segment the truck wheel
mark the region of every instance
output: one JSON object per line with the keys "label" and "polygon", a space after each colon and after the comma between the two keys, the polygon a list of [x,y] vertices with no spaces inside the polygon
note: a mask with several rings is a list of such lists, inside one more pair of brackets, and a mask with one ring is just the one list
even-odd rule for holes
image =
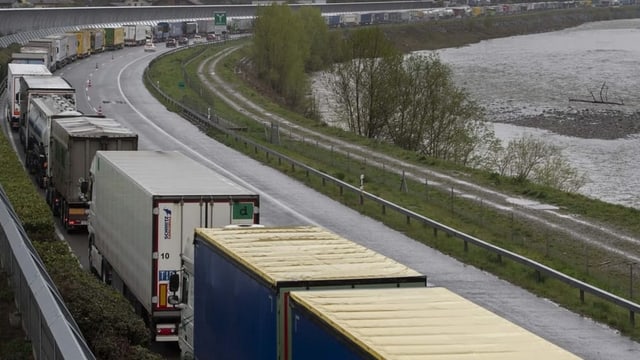
{"label": "truck wheel", "polygon": [[65,225],[65,211],[64,200],[61,200],[59,204],[60,214],[60,222],[64,229]]}
{"label": "truck wheel", "polygon": [[104,284],[111,285],[111,269],[107,261],[103,260],[102,265],[102,275],[101,279]]}

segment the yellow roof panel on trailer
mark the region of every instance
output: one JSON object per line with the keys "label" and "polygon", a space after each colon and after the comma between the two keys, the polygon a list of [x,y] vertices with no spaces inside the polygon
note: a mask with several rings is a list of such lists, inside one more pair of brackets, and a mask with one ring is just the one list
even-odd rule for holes
{"label": "yellow roof panel on trailer", "polygon": [[394,260],[320,227],[304,226],[294,226],[290,227],[226,228],[197,228],[196,234],[231,258],[247,267],[273,285],[282,281],[313,281],[353,279],[410,278],[424,278],[426,286],[426,277],[414,270]]}
{"label": "yellow roof panel on trailer", "polygon": [[529,359],[533,360],[580,359],[577,356],[531,332],[444,288],[393,288],[387,289],[323,290],[290,292],[291,300],[311,313],[365,352],[377,359],[475,359],[500,360]]}

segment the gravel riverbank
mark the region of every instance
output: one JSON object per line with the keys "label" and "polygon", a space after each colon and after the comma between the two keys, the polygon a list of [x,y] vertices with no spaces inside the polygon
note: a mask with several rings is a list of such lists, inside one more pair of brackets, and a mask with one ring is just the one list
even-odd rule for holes
{"label": "gravel riverbank", "polygon": [[505,123],[548,130],[561,135],[589,139],[600,139],[609,140],[620,139],[640,133],[640,113],[625,113],[621,111],[609,109],[575,109],[573,110],[547,110],[538,115],[521,115],[511,118],[504,118],[493,122]]}

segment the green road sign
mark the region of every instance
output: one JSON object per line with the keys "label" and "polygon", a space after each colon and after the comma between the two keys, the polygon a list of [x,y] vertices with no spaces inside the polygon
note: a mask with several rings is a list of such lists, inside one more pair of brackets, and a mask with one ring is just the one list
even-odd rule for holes
{"label": "green road sign", "polygon": [[180,81],[179,80],[178,85],[180,88],[185,88],[185,84],[184,81]]}
{"label": "green road sign", "polygon": [[235,220],[243,220],[252,219],[254,214],[253,213],[254,209],[253,208],[253,203],[248,202],[250,203],[234,203],[233,206],[233,210],[232,219]]}
{"label": "green road sign", "polygon": [[222,12],[224,13],[214,13],[214,25],[219,26],[219,25],[224,26],[226,26],[227,23],[226,18],[226,13]]}

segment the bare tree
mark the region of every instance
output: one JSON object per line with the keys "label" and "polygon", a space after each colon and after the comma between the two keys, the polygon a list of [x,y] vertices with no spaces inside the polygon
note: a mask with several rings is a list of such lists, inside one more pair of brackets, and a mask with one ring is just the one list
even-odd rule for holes
{"label": "bare tree", "polygon": [[332,68],[331,75],[327,77],[327,84],[334,93],[339,107],[338,112],[346,123],[349,130],[363,136],[370,138],[378,138],[384,132],[387,121],[387,117],[394,105],[389,99],[394,96],[387,82],[389,75],[388,70],[390,61],[394,61],[399,53],[379,28],[364,28],[352,32],[345,42],[341,52],[346,61],[335,64]]}

